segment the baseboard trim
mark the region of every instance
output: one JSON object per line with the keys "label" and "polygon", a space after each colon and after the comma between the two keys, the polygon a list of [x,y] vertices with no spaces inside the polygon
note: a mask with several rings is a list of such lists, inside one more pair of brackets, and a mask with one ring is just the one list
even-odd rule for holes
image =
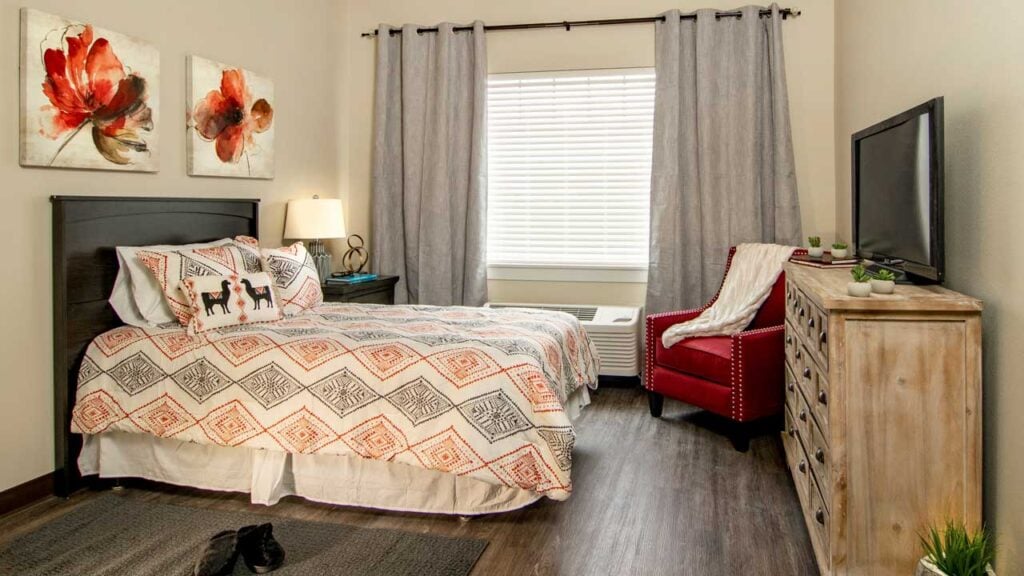
{"label": "baseboard trim", "polygon": [[0,492],[0,516],[38,501],[53,494],[54,484],[53,472],[44,475]]}

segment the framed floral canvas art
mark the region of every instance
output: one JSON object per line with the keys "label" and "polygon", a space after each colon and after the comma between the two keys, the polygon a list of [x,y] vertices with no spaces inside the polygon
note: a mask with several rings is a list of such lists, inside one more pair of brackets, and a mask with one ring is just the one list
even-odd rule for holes
{"label": "framed floral canvas art", "polygon": [[187,62],[187,163],[189,175],[270,179],[274,177],[274,135],[275,129],[273,85],[271,81],[246,70],[191,55]]}
{"label": "framed floral canvas art", "polygon": [[154,172],[158,170],[159,54],[155,47],[138,39],[32,9],[21,9],[21,68],[20,163],[24,166],[34,166]]}

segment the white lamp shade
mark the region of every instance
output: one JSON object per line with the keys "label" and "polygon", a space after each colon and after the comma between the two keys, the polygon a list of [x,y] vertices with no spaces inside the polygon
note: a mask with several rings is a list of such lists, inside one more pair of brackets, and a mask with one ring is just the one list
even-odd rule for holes
{"label": "white lamp shade", "polygon": [[293,239],[326,239],[343,238],[347,236],[345,228],[343,208],[341,199],[299,199],[288,201],[285,227],[284,238]]}

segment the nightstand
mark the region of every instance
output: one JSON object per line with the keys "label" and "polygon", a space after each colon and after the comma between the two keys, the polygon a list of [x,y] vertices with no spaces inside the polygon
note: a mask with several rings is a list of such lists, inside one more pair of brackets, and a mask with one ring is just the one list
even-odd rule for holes
{"label": "nightstand", "polygon": [[378,304],[394,304],[395,285],[399,281],[399,276],[381,276],[377,279],[370,281],[352,284],[343,284],[333,283],[322,286],[325,302],[363,303]]}

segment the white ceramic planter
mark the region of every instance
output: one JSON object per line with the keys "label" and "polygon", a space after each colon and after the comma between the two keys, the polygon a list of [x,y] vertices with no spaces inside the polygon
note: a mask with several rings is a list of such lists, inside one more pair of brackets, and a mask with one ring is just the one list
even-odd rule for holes
{"label": "white ceramic planter", "polygon": [[[915,572],[915,576],[950,576],[939,569],[926,558],[922,558],[918,564]],[[989,576],[997,576],[991,566],[987,566],[986,573]]]}
{"label": "white ceramic planter", "polygon": [[847,257],[848,253],[848,249],[840,249],[832,248],[831,253],[832,257],[836,259],[843,259]]}
{"label": "white ceramic planter", "polygon": [[883,280],[874,279],[870,280],[871,292],[878,294],[893,294],[895,287],[895,282],[890,280]]}
{"label": "white ceramic planter", "polygon": [[849,282],[847,286],[847,291],[850,296],[861,297],[870,297],[872,290],[871,284],[867,282]]}
{"label": "white ceramic planter", "polygon": [[814,258],[818,258],[822,257],[824,250],[821,246],[818,247],[810,247],[806,250],[808,250],[808,255]]}

